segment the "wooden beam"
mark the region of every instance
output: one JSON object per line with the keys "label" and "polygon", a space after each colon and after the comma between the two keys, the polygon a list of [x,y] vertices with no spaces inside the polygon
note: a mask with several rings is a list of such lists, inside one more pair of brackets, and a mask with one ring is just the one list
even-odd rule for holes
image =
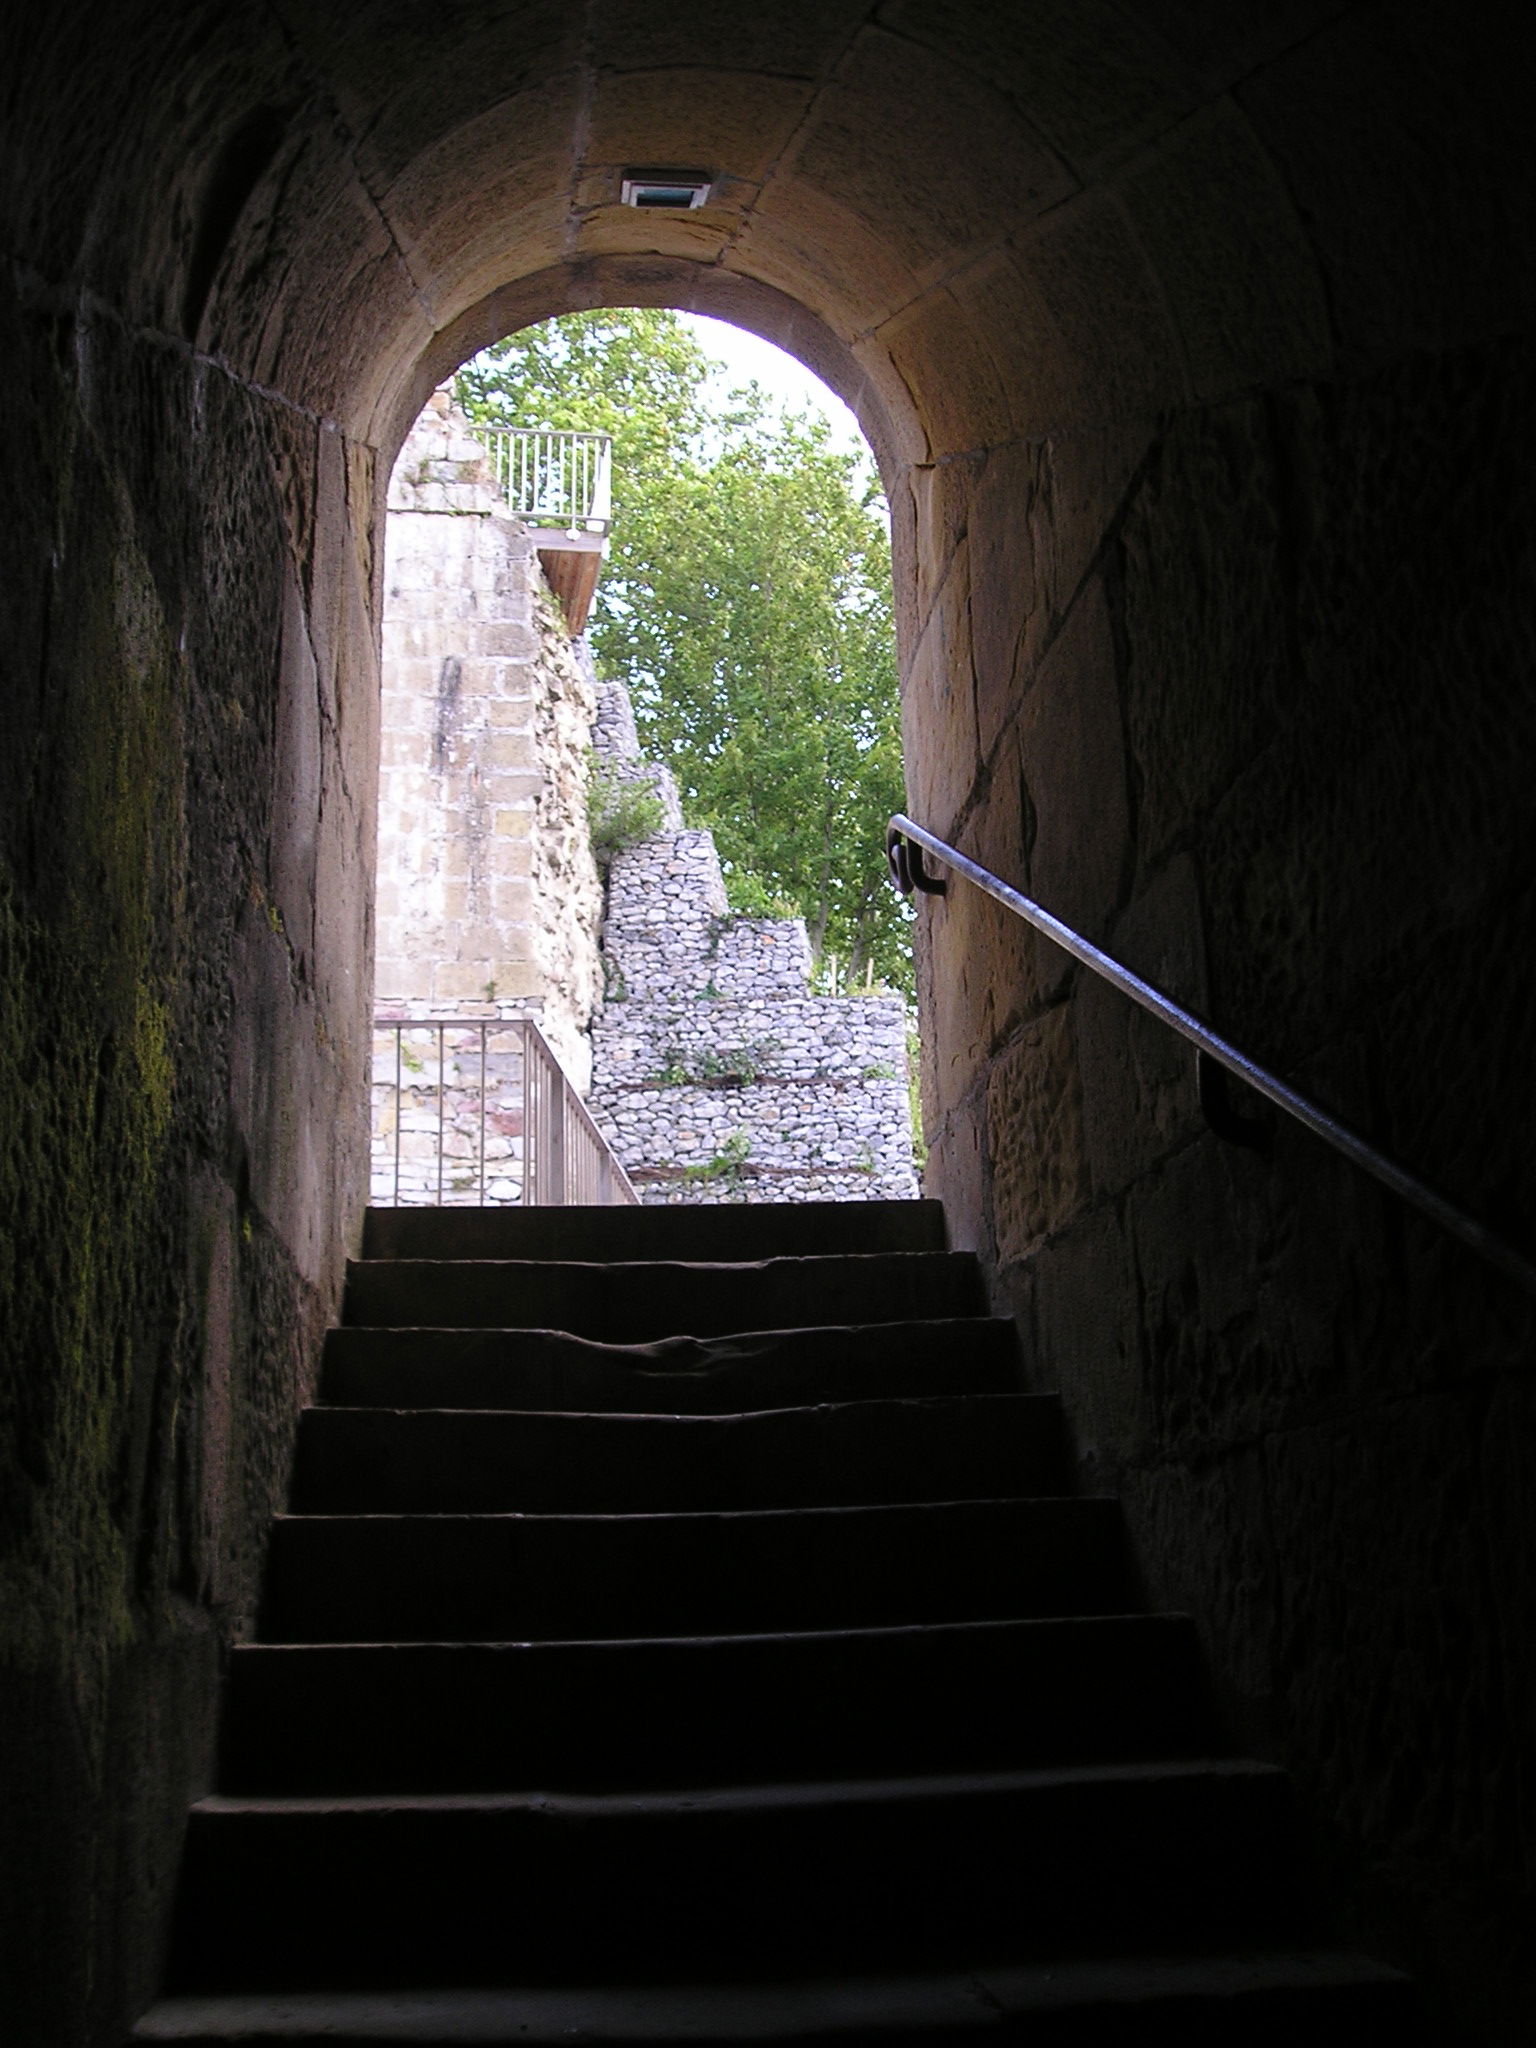
{"label": "wooden beam", "polygon": [[540,562],[552,590],[561,603],[568,629],[573,637],[582,633],[586,625],[603,559],[599,552],[539,548],[538,553]]}

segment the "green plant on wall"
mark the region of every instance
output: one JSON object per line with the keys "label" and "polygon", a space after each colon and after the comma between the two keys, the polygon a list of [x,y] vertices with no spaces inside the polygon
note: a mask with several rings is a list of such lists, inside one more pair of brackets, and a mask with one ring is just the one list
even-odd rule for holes
{"label": "green plant on wall", "polygon": [[657,1086],[676,1087],[691,1085],[722,1087],[745,1086],[755,1081],[782,1046],[777,1039],[761,1039],[742,1046],[716,1048],[704,1046],[691,1056],[684,1047],[668,1046],[663,1053],[661,1067],[653,1079]]}
{"label": "green plant on wall", "polygon": [[665,813],[661,797],[650,780],[626,778],[613,772],[593,754],[588,755],[587,797],[589,837],[595,859],[604,867],[616,855],[661,832],[665,823]]}
{"label": "green plant on wall", "polygon": [[720,1149],[709,1161],[683,1168],[683,1179],[690,1184],[716,1184],[731,1191],[741,1185],[742,1170],[752,1148],[748,1133],[738,1132],[725,1140]]}
{"label": "green plant on wall", "polygon": [[716,1082],[726,1085],[747,1085],[756,1079],[760,1070],[763,1048],[753,1045],[718,1049],[708,1048],[701,1052],[699,1062],[700,1078],[707,1083]]}

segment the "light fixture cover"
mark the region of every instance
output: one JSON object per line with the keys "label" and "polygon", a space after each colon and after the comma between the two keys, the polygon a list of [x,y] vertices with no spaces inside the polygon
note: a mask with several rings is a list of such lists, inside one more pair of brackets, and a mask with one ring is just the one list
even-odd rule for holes
{"label": "light fixture cover", "polygon": [[621,199],[623,204],[645,209],[689,210],[703,206],[708,201],[712,180],[709,172],[697,170],[654,169],[629,169],[622,174]]}

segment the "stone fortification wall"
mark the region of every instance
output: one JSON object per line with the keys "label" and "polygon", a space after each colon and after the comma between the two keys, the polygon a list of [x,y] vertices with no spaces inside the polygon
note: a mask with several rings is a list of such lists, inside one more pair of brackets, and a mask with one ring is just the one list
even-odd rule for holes
{"label": "stone fortification wall", "polygon": [[665,765],[642,758],[632,703],[627,689],[618,682],[596,681],[595,686],[597,707],[592,746],[610,780],[620,784],[646,784],[652,789],[660,805],[659,832],[682,832],[684,823],[675,776]]}
{"label": "stone fortification wall", "polygon": [[842,999],[808,997],[798,999],[629,1001],[610,1005],[598,1029],[593,1111],[647,1202],[910,1198],[916,1190],[908,1104],[905,1006],[898,998]]}
{"label": "stone fortification wall", "polygon": [[[674,778],[642,755],[627,691],[596,681],[585,645],[571,643],[544,584],[531,535],[505,511],[465,417],[437,392],[404,447],[391,484],[386,553],[375,1010],[382,1016],[460,1020],[463,1031],[375,1035],[374,1199],[438,1202],[516,1201],[521,1194],[524,1108],[520,1041],[503,1033],[486,1041],[483,1119],[479,1021],[534,1017],[631,1173],[651,1202],[913,1197],[904,1005],[897,1000],[812,998],[804,922],[733,917],[711,833],[685,829]],[[609,787],[646,783],[658,797],[660,830],[610,858],[601,953],[597,942],[605,895],[590,848],[587,783],[592,751]]]}
{"label": "stone fortification wall", "polygon": [[614,855],[608,866],[603,941],[604,972],[608,999],[637,1001],[704,994],[714,967],[716,941],[728,918],[727,897],[712,834],[702,831],[663,832]]}
{"label": "stone fortification wall", "polygon": [[491,482],[485,454],[445,391],[436,393],[403,448],[391,482],[386,547],[378,860],[376,1007],[392,1016],[535,1017],[579,1089],[590,1077],[588,1026],[602,989],[598,945],[602,889],[588,843],[585,778],[597,696],[589,662],[571,642],[538,565],[533,538],[506,510]]}
{"label": "stone fortification wall", "polygon": [[731,913],[712,833],[681,829],[659,833],[615,855],[609,865],[608,901],[602,941],[608,993],[632,999],[670,999],[677,996],[789,998],[806,994],[812,957],[803,921],[740,918]]}
{"label": "stone fortification wall", "polygon": [[[741,918],[731,915],[712,834],[675,828],[669,814],[667,828],[614,855],[609,865],[603,945],[608,1003],[593,1029],[593,1113],[648,1203],[905,1198],[917,1195],[908,1100],[905,1004],[893,998],[815,998],[809,993],[810,949],[803,921]],[[650,779],[658,772],[641,758],[627,695],[619,685],[605,685],[595,745],[606,773],[628,780]]]}

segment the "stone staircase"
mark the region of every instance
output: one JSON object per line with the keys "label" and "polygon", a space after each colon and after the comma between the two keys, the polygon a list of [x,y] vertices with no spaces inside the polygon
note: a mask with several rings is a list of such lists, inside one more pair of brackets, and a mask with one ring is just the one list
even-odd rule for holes
{"label": "stone staircase", "polygon": [[1114,1501],[1076,1495],[1055,1400],[1019,1392],[1013,1326],[988,1317],[974,1260],[946,1251],[936,1204],[899,1202],[688,1209],[375,1211],[325,1361],[321,1404],[302,1418],[292,1512],[275,1524],[258,1639],[232,1653],[218,1792],[192,1809],[167,1996],[137,2027],[141,2042],[954,2042],[981,2034],[1033,2044],[1340,2044],[1413,2022],[1404,1979],[1330,1947],[1305,1894],[1282,1774],[1220,1752],[1188,1620],[1141,1611]]}

